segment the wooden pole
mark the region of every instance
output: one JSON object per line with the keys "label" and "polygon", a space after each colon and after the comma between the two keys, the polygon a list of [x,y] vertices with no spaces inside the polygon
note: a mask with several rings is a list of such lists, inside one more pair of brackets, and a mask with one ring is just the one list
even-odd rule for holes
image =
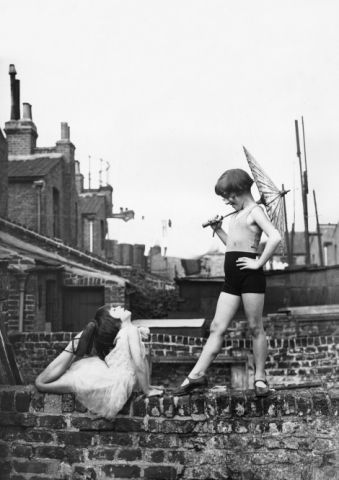
{"label": "wooden pole", "polygon": [[314,205],[316,217],[317,233],[318,241],[319,255],[320,265],[323,266],[324,266],[323,250],[322,249],[321,234],[320,225],[319,223],[317,206],[315,190],[313,190]]}
{"label": "wooden pole", "polygon": [[302,193],[303,210],[304,222],[305,249],[306,255],[305,261],[306,265],[310,265],[310,253],[309,236],[308,219],[307,196],[307,172],[302,170],[302,166],[300,146],[299,133],[298,121],[296,119],[295,122],[296,139],[297,147],[297,154],[299,161],[300,172]]}
{"label": "wooden pole", "polygon": [[[286,203],[285,196],[284,194],[283,199],[284,216],[285,224],[285,239],[287,254],[287,260],[289,265],[291,265],[291,258],[290,249],[289,236],[288,227],[287,216]],[[284,184],[282,184],[282,191],[284,191]]]}
{"label": "wooden pole", "polygon": [[290,253],[291,259],[291,263],[293,266],[294,262],[294,246],[295,228],[295,224],[293,221],[292,225],[291,236]]}

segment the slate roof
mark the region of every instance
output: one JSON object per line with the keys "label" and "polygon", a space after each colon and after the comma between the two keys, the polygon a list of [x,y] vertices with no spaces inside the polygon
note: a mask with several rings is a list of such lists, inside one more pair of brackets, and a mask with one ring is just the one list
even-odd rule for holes
{"label": "slate roof", "polygon": [[59,155],[54,157],[47,156],[43,156],[38,158],[30,159],[10,160],[8,163],[8,177],[39,177],[46,176],[60,161],[63,155]]}
{"label": "slate roof", "polygon": [[94,213],[98,211],[103,205],[105,208],[105,197],[101,195],[80,195],[80,208],[82,213]]}

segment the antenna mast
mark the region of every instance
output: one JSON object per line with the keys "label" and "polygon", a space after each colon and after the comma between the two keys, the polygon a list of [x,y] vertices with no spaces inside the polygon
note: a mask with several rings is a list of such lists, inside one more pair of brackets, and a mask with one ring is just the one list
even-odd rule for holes
{"label": "antenna mast", "polygon": [[110,169],[110,164],[107,160],[106,162],[106,184],[109,185],[109,173],[108,173]]}
{"label": "antenna mast", "polygon": [[319,221],[318,217],[318,213],[316,197],[315,190],[313,190],[313,194],[315,211],[316,216],[317,232],[318,241],[319,255],[320,265],[323,266],[324,266],[324,262],[322,246],[321,237],[321,233]]}
{"label": "antenna mast", "polygon": [[88,159],[88,189],[91,189],[91,157],[89,154]]}
{"label": "antenna mast", "polygon": [[307,170],[302,171],[302,164],[300,146],[299,133],[298,120],[295,120],[295,126],[297,149],[297,154],[299,161],[300,172],[302,192],[303,211],[304,219],[304,226],[305,244],[306,256],[305,261],[306,265],[310,265],[310,247],[309,238],[308,215],[307,197],[308,189],[308,185]]}
{"label": "antenna mast", "polygon": [[99,177],[99,187],[101,187],[103,182],[102,182],[103,164],[103,160],[104,159],[100,158],[100,162]]}

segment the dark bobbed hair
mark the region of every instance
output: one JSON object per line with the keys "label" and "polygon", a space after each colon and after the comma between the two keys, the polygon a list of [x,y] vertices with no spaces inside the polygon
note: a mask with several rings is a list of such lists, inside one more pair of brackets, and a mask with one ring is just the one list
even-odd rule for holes
{"label": "dark bobbed hair", "polygon": [[229,169],[222,174],[218,180],[215,186],[215,193],[223,197],[227,197],[233,194],[239,195],[250,191],[253,183],[253,179],[251,178],[247,172],[241,169]]}
{"label": "dark bobbed hair", "polygon": [[110,309],[110,305],[104,305],[97,310],[93,320],[89,322],[83,331],[74,354],[78,357],[82,357],[91,353],[94,346],[94,348],[98,356],[103,360],[113,347],[113,342],[121,327],[121,320],[117,318],[112,317],[109,312]]}

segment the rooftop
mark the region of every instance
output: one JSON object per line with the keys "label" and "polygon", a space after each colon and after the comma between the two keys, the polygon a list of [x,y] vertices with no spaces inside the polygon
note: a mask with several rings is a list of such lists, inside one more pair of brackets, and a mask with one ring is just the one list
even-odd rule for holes
{"label": "rooftop", "polygon": [[52,169],[56,167],[62,157],[62,154],[53,153],[48,155],[45,154],[25,156],[11,156],[8,165],[8,177],[37,177],[46,176]]}

